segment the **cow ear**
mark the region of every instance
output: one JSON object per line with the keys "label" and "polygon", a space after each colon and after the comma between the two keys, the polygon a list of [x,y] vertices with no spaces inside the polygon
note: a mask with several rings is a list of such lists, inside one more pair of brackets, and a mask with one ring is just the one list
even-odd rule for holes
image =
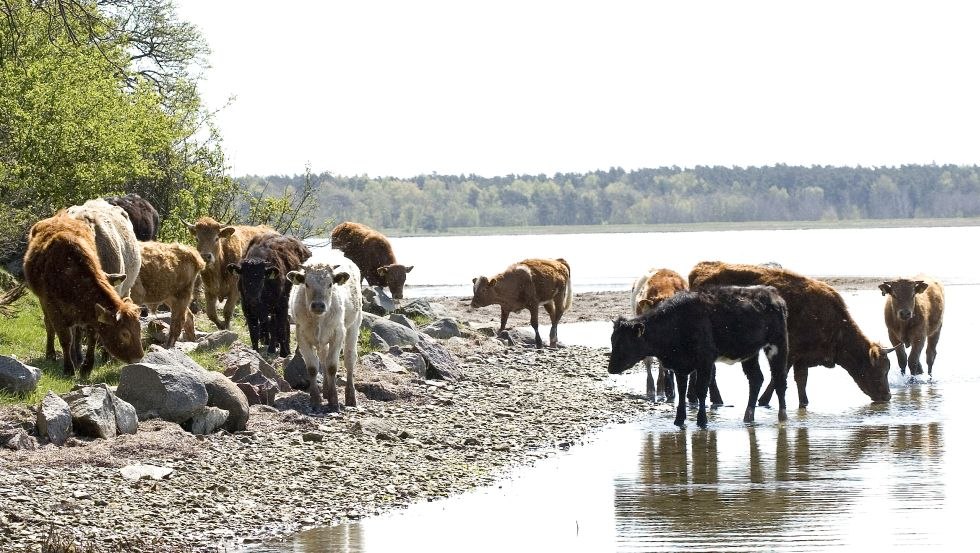
{"label": "cow ear", "polygon": [[383,278],[386,276],[388,270],[388,266],[381,266],[383,267],[379,267],[376,271],[377,275]]}
{"label": "cow ear", "polygon": [[340,285],[346,283],[350,277],[349,273],[345,272],[341,272],[334,274],[334,280],[333,278],[334,283]]}
{"label": "cow ear", "polygon": [[95,304],[98,322],[106,324],[112,323],[115,319],[112,313],[106,308],[99,304]]}
{"label": "cow ear", "polygon": [[302,285],[305,281],[305,273],[298,271],[289,271],[286,276],[291,283],[295,285]]}
{"label": "cow ear", "polygon": [[891,285],[888,281],[879,285],[879,289],[880,289],[883,296],[885,296],[889,294],[891,290]]}
{"label": "cow ear", "polygon": [[642,299],[637,302],[638,306],[645,310],[652,308],[653,304],[653,302],[648,299]]}
{"label": "cow ear", "polygon": [[118,273],[105,273],[107,278],[109,282],[113,287],[117,286],[123,282],[124,282],[126,278],[126,274]]}
{"label": "cow ear", "polygon": [[218,235],[223,238],[227,238],[235,233],[235,228],[232,226],[225,226],[220,229]]}
{"label": "cow ear", "polygon": [[478,279],[479,278],[475,277],[472,279],[472,283],[475,285],[477,283]]}
{"label": "cow ear", "polygon": [[240,275],[241,271],[241,269],[240,265],[232,263],[227,265],[227,270],[231,273],[236,275]]}
{"label": "cow ear", "polygon": [[405,272],[407,273],[411,272],[414,267],[415,266],[408,266],[406,267],[405,268]]}
{"label": "cow ear", "polygon": [[497,281],[496,277],[495,277],[488,280],[488,286],[492,287],[493,286],[497,283]]}
{"label": "cow ear", "polygon": [[265,275],[266,279],[271,280],[276,279],[279,275],[279,270],[275,267],[267,267],[265,270]]}
{"label": "cow ear", "polygon": [[915,287],[914,289],[916,294],[918,294],[923,292],[928,288],[928,284],[926,282],[922,281],[916,281],[915,283]]}

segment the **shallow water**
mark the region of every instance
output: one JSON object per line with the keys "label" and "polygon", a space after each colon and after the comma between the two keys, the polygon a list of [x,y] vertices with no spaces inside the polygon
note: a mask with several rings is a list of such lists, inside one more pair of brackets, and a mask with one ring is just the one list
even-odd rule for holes
{"label": "shallow water", "polygon": [[[686,429],[675,428],[671,410],[653,410],[640,422],[607,428],[582,445],[526,468],[492,487],[354,523],[304,532],[287,544],[255,549],[264,552],[378,552],[398,550],[457,551],[809,551],[817,549],[869,549],[941,550],[974,541],[973,510],[980,488],[975,467],[975,402],[980,386],[972,350],[971,307],[980,301],[980,286],[947,286],[947,312],[933,381],[910,383],[900,377],[893,359],[891,402],[872,405],[843,369],[811,368],[808,389],[811,405],[806,411],[798,410],[793,381],[788,392],[789,422],[778,424],[773,410],[758,408],[754,425],[740,422],[748,389],[738,366],[718,365],[718,383],[728,406],[711,411],[707,431],[694,427],[692,411]],[[881,295],[875,290],[843,294],[857,322],[872,339],[884,336]],[[581,323],[560,326],[562,342],[603,346],[608,344],[609,323]],[[636,368],[630,373],[610,378],[610,383],[643,392],[645,376]]]}

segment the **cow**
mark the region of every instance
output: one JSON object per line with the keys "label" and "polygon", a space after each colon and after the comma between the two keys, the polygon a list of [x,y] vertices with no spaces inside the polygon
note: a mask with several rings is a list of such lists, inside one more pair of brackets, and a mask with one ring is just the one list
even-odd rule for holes
{"label": "cow", "polygon": [[130,193],[123,196],[104,198],[108,203],[120,207],[127,213],[132,224],[136,236],[139,241],[156,241],[160,226],[160,219],[158,211],[145,199],[134,193]]}
{"label": "cow", "polygon": [[764,379],[758,359],[760,348],[766,354],[779,402],[778,421],[786,421],[785,391],[788,366],[787,306],[775,288],[767,286],[721,286],[704,288],[690,292],[680,292],[660,303],[656,308],[632,319],[618,318],[614,321],[608,370],[612,374],[621,373],[646,356],[655,356],[675,374],[678,397],[675,425],[683,426],[686,416],[685,398],[688,375],[697,374],[695,382],[698,405],[697,424],[704,429],[707,425],[706,398],[709,385],[713,378],[717,359],[727,363],[741,362],[749,384],[749,400],[742,420],[747,423],[753,422],[755,405]]}
{"label": "cow", "polygon": [[[89,225],[68,215],[63,209],[54,216],[35,223],[30,230],[28,246],[24,261],[24,272],[27,284],[39,300],[46,324],[58,337],[64,356],[64,373],[71,376],[78,367],[81,379],[88,379],[94,364],[94,338],[96,334],[111,355],[125,362],[136,362],[143,357],[139,316],[139,308],[128,298],[122,299],[111,283],[109,276],[102,270],[97,252],[95,233]],[[90,336],[86,358],[82,361],[73,342],[78,340],[77,327],[88,329]],[[114,274],[112,281],[123,281],[127,275]]]}
{"label": "cow", "polygon": [[477,308],[496,304],[501,306],[500,333],[504,330],[510,313],[526,309],[530,312],[530,322],[535,334],[535,342],[537,349],[544,346],[538,330],[538,320],[539,306],[543,305],[551,320],[550,339],[550,347],[557,347],[557,326],[562,314],[571,307],[572,295],[569,264],[566,260],[559,258],[554,260],[548,259],[527,259],[509,266],[501,273],[489,278],[482,276],[473,278],[473,296],[470,307]]}
{"label": "cow", "polygon": [[[932,378],[932,370],[936,355],[936,349],[943,323],[944,301],[944,289],[942,284],[934,278],[920,274],[911,279],[903,278],[884,282],[879,285],[882,295],[886,296],[884,316],[890,342],[895,347],[901,373],[904,377],[907,364],[913,377],[922,374],[922,368],[919,359],[922,348],[926,346],[926,359],[929,377]],[[905,347],[911,347],[910,354],[906,355]]]}
{"label": "cow", "polygon": [[[633,310],[635,315],[640,315],[652,309],[663,300],[679,291],[685,291],[689,289],[687,281],[679,274],[669,269],[661,269],[651,268],[634,283],[631,297]],[[673,402],[674,397],[673,376],[667,368],[660,366],[658,372],[658,379],[654,381],[651,370],[653,357],[646,357],[644,361],[647,374],[647,384],[646,391],[648,398],[658,399],[662,397],[667,401]],[[716,383],[712,378],[709,389],[711,405],[722,405],[723,401]],[[688,385],[689,393],[688,400],[694,402],[693,392],[694,388],[693,382]]]}
{"label": "cow", "polygon": [[[839,365],[847,371],[861,390],[875,402],[889,402],[891,395],[888,383],[889,361],[887,357],[888,350],[868,339],[853,320],[841,296],[829,284],[783,269],[714,261],[698,263],[691,271],[688,279],[692,289],[714,285],[768,285],[777,289],[788,306],[789,364],[793,370],[801,409],[809,405],[806,389],[809,368],[818,365],[829,367]],[[759,405],[768,405],[774,386],[772,381],[759,399]]]}
{"label": "cow", "polygon": [[360,292],[360,272],[352,261],[338,257],[338,262],[306,265],[287,274],[287,278],[293,285],[289,300],[289,311],[296,324],[297,349],[301,353],[310,377],[309,393],[314,407],[321,404],[321,394],[317,382],[317,371],[321,372],[325,388],[323,394],[327,400],[327,412],[339,411],[336,377],[342,351],[346,371],[345,406],[355,407],[354,368],[357,361],[357,346],[362,318],[362,300]]}
{"label": "cow", "polygon": [[[205,262],[205,268],[201,273],[204,295],[205,310],[208,317],[219,329],[229,329],[235,306],[239,300],[238,275],[228,271],[227,267],[240,262],[251,239],[259,234],[277,232],[272,228],[265,225],[253,226],[225,225],[210,217],[200,217],[194,224],[182,221],[188,230],[195,238],[198,251]],[[218,301],[224,301],[223,312],[223,320],[218,318],[216,305]]]}
{"label": "cow", "polygon": [[148,306],[151,312],[155,312],[160,303],[166,303],[171,309],[171,321],[169,334],[164,345],[168,348],[173,347],[182,331],[186,339],[193,340],[195,336],[194,319],[188,308],[194,292],[195,281],[206,265],[196,249],[183,244],[146,241],[140,242],[142,265],[139,275],[131,292],[131,297],[136,304]]}
{"label": "cow", "polygon": [[403,298],[403,291],[407,273],[411,272],[414,266],[407,266],[397,263],[392,247],[386,237],[381,233],[365,225],[352,222],[344,222],[336,226],[331,232],[331,247],[340,251],[356,264],[362,277],[367,280],[369,286],[388,287],[393,299],[399,300]]}
{"label": "cow", "polygon": [[290,355],[289,341],[290,325],[288,314],[289,295],[292,284],[287,278],[288,272],[298,270],[311,255],[310,251],[299,239],[272,232],[254,236],[249,243],[244,257],[240,262],[227,265],[228,271],[239,276],[238,287],[253,349],[258,350],[260,341],[266,342],[268,354],[275,354],[277,350],[283,358]]}

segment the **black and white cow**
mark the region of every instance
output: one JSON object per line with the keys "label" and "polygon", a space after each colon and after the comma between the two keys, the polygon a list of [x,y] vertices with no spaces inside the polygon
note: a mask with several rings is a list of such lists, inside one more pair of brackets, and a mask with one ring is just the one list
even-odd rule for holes
{"label": "black and white cow", "polygon": [[786,304],[774,288],[766,286],[732,287],[706,287],[695,292],[680,292],[660,303],[655,309],[633,319],[618,318],[614,323],[608,372],[616,374],[621,373],[649,355],[657,357],[663,365],[674,372],[679,400],[674,424],[682,426],[686,417],[686,389],[689,374],[696,374],[696,395],[699,405],[697,424],[702,428],[707,426],[705,405],[708,386],[713,379],[715,362],[719,360],[729,363],[742,362],[744,371],[749,381],[749,401],[743,418],[745,422],[753,422],[756,402],[764,379],[758,359],[758,350],[765,350],[779,402],[779,421],[786,420],[785,394],[787,373],[787,355]]}

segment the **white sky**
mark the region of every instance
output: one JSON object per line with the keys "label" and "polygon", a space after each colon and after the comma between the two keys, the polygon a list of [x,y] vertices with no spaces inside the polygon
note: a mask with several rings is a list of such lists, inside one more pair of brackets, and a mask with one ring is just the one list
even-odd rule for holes
{"label": "white sky", "polygon": [[237,97],[218,117],[232,175],[302,173],[305,165],[335,174],[408,177],[427,173],[495,175],[590,171],[594,169],[708,165],[820,164],[877,166],[910,163],[980,164],[980,2],[930,1],[562,1],[403,1],[178,0],[181,15],[199,27],[213,51],[203,93],[212,110]]}

